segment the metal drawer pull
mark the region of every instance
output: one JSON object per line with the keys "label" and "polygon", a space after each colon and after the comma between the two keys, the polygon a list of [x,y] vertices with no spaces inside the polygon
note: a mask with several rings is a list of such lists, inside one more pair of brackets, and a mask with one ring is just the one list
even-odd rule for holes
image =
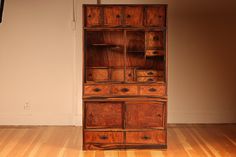
{"label": "metal drawer pull", "polygon": [[154,41],[158,41],[159,39],[159,37],[158,36],[154,36],[153,39]]}
{"label": "metal drawer pull", "polygon": [[149,75],[153,75],[155,73],[151,72],[146,73]]}
{"label": "metal drawer pull", "polygon": [[109,139],[108,138],[108,136],[104,135],[101,135],[99,138],[103,140]]}
{"label": "metal drawer pull", "polygon": [[124,92],[128,92],[130,90],[127,88],[122,88],[121,91]]}
{"label": "metal drawer pull", "polygon": [[155,92],[158,91],[154,88],[150,88],[149,91],[151,92]]}
{"label": "metal drawer pull", "polygon": [[102,90],[99,88],[94,88],[93,90],[94,92],[98,92]]}
{"label": "metal drawer pull", "polygon": [[148,81],[150,82],[155,81],[151,78],[149,78]]}
{"label": "metal drawer pull", "polygon": [[145,134],[142,138],[143,140],[147,140],[152,138],[151,137],[146,135]]}
{"label": "metal drawer pull", "polygon": [[154,55],[159,53],[156,51],[153,52]]}

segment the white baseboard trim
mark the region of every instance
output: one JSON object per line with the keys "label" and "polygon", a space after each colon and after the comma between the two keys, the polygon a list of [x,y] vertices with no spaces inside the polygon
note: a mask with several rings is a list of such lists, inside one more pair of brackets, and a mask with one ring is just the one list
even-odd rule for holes
{"label": "white baseboard trim", "polygon": [[15,115],[11,114],[0,114],[0,125],[79,125],[77,126],[82,125],[81,118],[82,120],[81,115],[75,116],[74,116],[71,114],[53,114],[46,113],[42,114],[19,114]]}

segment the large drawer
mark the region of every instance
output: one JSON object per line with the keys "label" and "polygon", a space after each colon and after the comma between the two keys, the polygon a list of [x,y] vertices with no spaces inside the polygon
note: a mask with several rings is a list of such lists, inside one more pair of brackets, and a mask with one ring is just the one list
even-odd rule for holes
{"label": "large drawer", "polygon": [[108,85],[85,85],[84,88],[84,95],[95,96],[100,96],[109,95],[110,93],[110,86]]}
{"label": "large drawer", "polygon": [[111,143],[123,143],[124,141],[124,133],[122,132],[103,132],[89,131],[85,131],[84,134],[84,139],[85,143],[108,143],[106,144]]}
{"label": "large drawer", "polygon": [[126,132],[126,143],[129,144],[166,144],[166,135],[165,130],[156,130],[154,131],[144,131],[130,132]]}
{"label": "large drawer", "polygon": [[144,95],[145,97],[145,95],[152,96],[165,96],[166,94],[166,86],[164,85],[144,85],[142,86],[141,84],[140,89],[140,95]]}

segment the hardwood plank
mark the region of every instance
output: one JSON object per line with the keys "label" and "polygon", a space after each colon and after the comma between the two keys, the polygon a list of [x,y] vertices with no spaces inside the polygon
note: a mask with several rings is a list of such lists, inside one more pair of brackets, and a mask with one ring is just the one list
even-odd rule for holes
{"label": "hardwood plank", "polygon": [[227,124],[223,125],[168,125],[168,148],[165,150],[158,150],[154,149],[146,150],[117,150],[101,151],[103,150],[95,151],[82,151],[82,127],[64,126],[57,127],[53,126],[49,127],[45,126],[25,127],[0,127],[0,157],[40,157],[44,156],[57,157],[158,157],[173,157],[177,156],[186,157],[213,156],[226,157],[232,157],[236,156],[236,125],[232,124]]}

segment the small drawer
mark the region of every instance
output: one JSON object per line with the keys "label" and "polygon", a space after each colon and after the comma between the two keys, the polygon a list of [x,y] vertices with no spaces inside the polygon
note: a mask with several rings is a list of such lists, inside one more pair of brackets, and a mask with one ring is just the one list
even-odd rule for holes
{"label": "small drawer", "polygon": [[88,68],[87,71],[87,81],[91,81],[98,82],[108,81],[109,79],[109,70],[107,68],[101,69],[92,69]]}
{"label": "small drawer", "polygon": [[164,54],[164,50],[146,50],[146,56],[163,56]]}
{"label": "small drawer", "polygon": [[146,95],[161,96],[165,96],[166,94],[166,86],[164,85],[147,85],[145,86],[140,86],[140,95]]}
{"label": "small drawer", "polygon": [[111,88],[111,93],[114,95],[137,95],[138,93],[138,87],[135,85],[113,85]]}
{"label": "small drawer", "polygon": [[123,132],[101,132],[89,131],[85,131],[84,134],[84,139],[85,143],[108,143],[106,144],[111,143],[123,143],[124,141],[124,137]]}
{"label": "small drawer", "polygon": [[137,77],[137,82],[156,82],[157,81],[157,77]]}
{"label": "small drawer", "polygon": [[132,132],[126,132],[126,143],[133,144],[131,143],[136,144],[166,144],[166,134],[164,130],[156,130],[154,131],[148,131]]}
{"label": "small drawer", "polygon": [[146,47],[149,49],[163,49],[164,47],[164,36],[163,32],[159,31],[149,31],[151,32],[147,32],[146,35]]}
{"label": "small drawer", "polygon": [[101,19],[102,12],[102,8],[101,7],[93,6],[87,6],[86,9],[86,14],[85,12],[86,20],[85,22],[87,27],[89,27],[100,26],[102,22]]}
{"label": "small drawer", "polygon": [[109,95],[110,93],[110,86],[108,85],[85,85],[84,88],[84,95],[96,95],[94,96],[101,95],[99,96],[105,95]]}
{"label": "small drawer", "polygon": [[158,75],[158,71],[156,70],[137,70],[136,73],[137,76],[157,76]]}

